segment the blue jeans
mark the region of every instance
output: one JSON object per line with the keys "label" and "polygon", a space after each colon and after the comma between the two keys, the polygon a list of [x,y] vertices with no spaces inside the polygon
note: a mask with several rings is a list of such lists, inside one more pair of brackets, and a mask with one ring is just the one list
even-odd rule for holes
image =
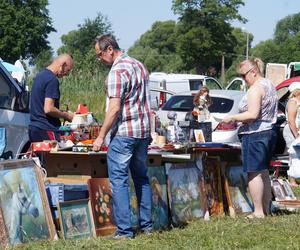
{"label": "blue jeans", "polygon": [[130,216],[129,188],[128,181],[128,171],[130,169],[136,192],[138,202],[139,214],[139,223],[141,231],[153,229],[152,228],[151,204],[152,200],[151,188],[147,174],[147,150],[149,142],[149,139],[140,139],[128,137],[115,136],[110,143],[107,155],[108,171],[110,182],[112,187],[113,205],[113,209],[115,220],[117,227],[117,233],[121,235],[133,236],[133,231],[131,227]]}

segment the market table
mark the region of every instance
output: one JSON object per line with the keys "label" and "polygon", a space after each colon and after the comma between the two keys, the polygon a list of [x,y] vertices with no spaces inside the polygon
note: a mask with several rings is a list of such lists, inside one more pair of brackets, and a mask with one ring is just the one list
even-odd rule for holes
{"label": "market table", "polygon": [[[189,153],[179,153],[153,150],[149,150],[148,155],[148,170],[149,178],[153,193],[158,191],[155,189],[159,184],[160,206],[165,208],[165,213],[170,209],[173,224],[181,224],[194,218],[203,217],[207,217],[211,215],[223,215],[227,208],[234,207],[235,198],[230,194],[231,190],[226,177],[226,167],[231,166],[237,166],[241,165],[240,156],[240,149],[237,147],[229,147],[224,144],[224,147],[213,147],[213,143],[190,148]],[[79,152],[58,151],[44,153],[43,166],[46,170],[48,177],[64,177],[89,176],[92,178],[108,178],[107,172],[106,151],[96,152]],[[134,197],[134,189],[131,182],[131,193]],[[226,200],[223,199],[223,193],[225,194]]]}

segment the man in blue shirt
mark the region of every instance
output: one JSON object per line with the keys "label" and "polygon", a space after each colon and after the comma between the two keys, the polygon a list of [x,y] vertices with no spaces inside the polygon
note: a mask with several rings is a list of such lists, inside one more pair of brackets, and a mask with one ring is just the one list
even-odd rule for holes
{"label": "man in blue shirt", "polygon": [[59,134],[58,130],[61,124],[60,119],[64,119],[68,121],[72,121],[73,113],[68,111],[66,112],[59,109],[60,94],[58,77],[59,78],[66,76],[69,74],[73,67],[73,60],[71,56],[67,54],[62,54],[53,60],[53,61],[49,66],[38,73],[33,82],[30,104],[30,113],[29,136],[30,142],[39,142],[45,140],[59,140]]}

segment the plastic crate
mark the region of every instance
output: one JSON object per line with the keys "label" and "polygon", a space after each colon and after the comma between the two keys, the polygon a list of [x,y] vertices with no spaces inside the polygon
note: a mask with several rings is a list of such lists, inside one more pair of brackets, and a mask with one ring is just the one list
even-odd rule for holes
{"label": "plastic crate", "polygon": [[46,191],[50,207],[57,207],[59,202],[63,202],[65,200],[64,195],[64,184],[62,183],[50,183],[45,185],[46,189]]}
{"label": "plastic crate", "polygon": [[73,184],[53,183],[48,183],[50,184],[46,184],[46,191],[50,207],[56,208],[57,207],[59,202],[61,202],[73,200],[85,199],[89,197],[88,188],[87,184]]}
{"label": "plastic crate", "polygon": [[86,184],[65,184],[64,187],[64,201],[76,200],[89,198],[88,187],[88,185]]}

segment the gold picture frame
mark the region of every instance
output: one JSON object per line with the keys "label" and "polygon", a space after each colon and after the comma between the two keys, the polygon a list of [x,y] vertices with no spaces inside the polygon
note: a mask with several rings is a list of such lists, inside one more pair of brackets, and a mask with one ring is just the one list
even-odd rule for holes
{"label": "gold picture frame", "polygon": [[22,160],[16,160],[0,162],[0,229],[1,233],[0,240],[0,246],[5,247],[9,245],[15,246],[14,245],[41,240],[53,240],[57,239],[57,235],[53,221],[45,189],[41,168],[31,159],[26,159]]}
{"label": "gold picture frame", "polygon": [[64,239],[72,239],[91,238],[96,236],[94,220],[93,218],[90,201],[89,199],[82,199],[80,200],[76,200],[61,202],[58,205],[58,212],[60,224],[61,232]]}

